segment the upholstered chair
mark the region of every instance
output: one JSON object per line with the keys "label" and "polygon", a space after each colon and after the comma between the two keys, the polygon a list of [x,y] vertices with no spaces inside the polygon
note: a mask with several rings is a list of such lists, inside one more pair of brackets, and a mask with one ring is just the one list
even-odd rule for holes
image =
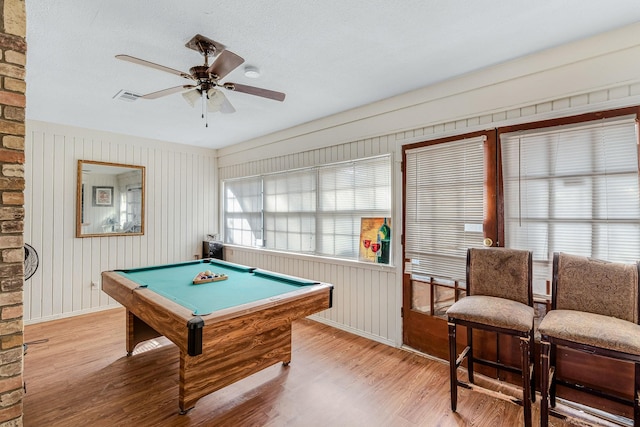
{"label": "upholstered chair", "polygon": [[556,384],[561,384],[620,402],[621,398],[592,387],[576,384],[575,380],[566,381],[556,375],[557,346],[567,347],[583,352],[625,361],[635,364],[634,397],[624,402],[634,407],[634,426],[640,426],[640,410],[638,402],[640,390],[640,358],[639,291],[640,263],[628,264],[609,262],[556,252],[553,261],[552,307],[541,322],[538,329],[541,336],[542,392],[541,407],[541,426],[548,426],[549,406],[555,407]]}
{"label": "upholstered chair", "polygon": [[[451,409],[456,412],[457,404],[457,389],[459,385],[469,386],[458,379],[457,370],[463,360],[467,359],[468,382],[474,384],[474,363],[480,364],[520,374],[522,379],[524,418],[525,426],[531,426],[531,401],[535,401],[535,387],[532,377],[534,371],[533,354],[532,350],[534,317],[532,282],[532,255],[529,251],[500,248],[485,248],[481,249],[468,249],[466,274],[467,296],[456,302],[447,310],[449,339]],[[521,356],[521,366],[512,366],[497,362],[476,357],[473,348],[473,328],[518,337]],[[467,330],[467,345],[458,357],[456,343],[456,325],[464,325]]]}

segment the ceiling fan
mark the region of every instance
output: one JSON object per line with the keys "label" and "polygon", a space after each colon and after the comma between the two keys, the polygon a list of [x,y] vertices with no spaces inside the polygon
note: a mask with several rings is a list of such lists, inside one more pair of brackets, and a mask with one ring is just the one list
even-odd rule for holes
{"label": "ceiling fan", "polygon": [[[180,76],[194,83],[172,87],[140,96],[144,99],[154,99],[180,92],[186,101],[194,107],[198,100],[202,100],[202,115],[208,128],[206,112],[232,113],[236,111],[224,94],[219,88],[262,97],[278,101],[283,101],[285,97],[284,93],[242,84],[219,81],[244,62],[243,58],[230,51],[223,45],[197,33],[185,46],[197,51],[204,56],[204,65],[193,66],[188,73],[124,54],[116,55],[117,59],[145,66]],[[215,58],[210,66],[209,57]]]}

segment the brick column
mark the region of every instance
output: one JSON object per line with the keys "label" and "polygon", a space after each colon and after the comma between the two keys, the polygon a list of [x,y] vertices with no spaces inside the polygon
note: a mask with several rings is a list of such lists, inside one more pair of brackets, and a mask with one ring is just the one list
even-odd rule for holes
{"label": "brick column", "polygon": [[23,239],[24,211],[24,172],[25,110],[26,14],[24,0],[0,0],[0,219],[0,427],[13,427],[22,426],[23,371],[23,265],[24,258]]}

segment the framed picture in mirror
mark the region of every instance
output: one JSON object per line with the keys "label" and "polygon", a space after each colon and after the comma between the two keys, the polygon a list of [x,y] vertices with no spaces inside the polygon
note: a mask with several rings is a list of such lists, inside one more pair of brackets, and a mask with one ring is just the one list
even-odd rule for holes
{"label": "framed picture in mirror", "polygon": [[113,187],[93,186],[93,206],[105,206],[109,207],[113,206]]}

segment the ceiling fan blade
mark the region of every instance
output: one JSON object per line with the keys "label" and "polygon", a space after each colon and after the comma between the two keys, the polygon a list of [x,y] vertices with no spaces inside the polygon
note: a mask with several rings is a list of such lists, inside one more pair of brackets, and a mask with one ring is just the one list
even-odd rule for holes
{"label": "ceiling fan blade", "polygon": [[194,79],[191,75],[185,72],[167,67],[134,57],[127,55],[120,54],[115,56],[118,59],[129,62],[145,66],[180,76],[189,79]]}
{"label": "ceiling fan blade", "polygon": [[224,87],[227,89],[239,92],[245,93],[262,97],[278,101],[283,101],[286,95],[284,93],[261,88],[257,87],[234,83],[224,83]]}
{"label": "ceiling fan blade", "polygon": [[230,72],[236,68],[244,62],[243,58],[228,50],[223,50],[217,57],[212,65],[208,68],[207,73],[216,75],[218,79],[222,79]]}
{"label": "ceiling fan blade", "polygon": [[141,96],[141,98],[146,99],[155,99],[172,94],[185,91],[186,90],[195,88],[197,86],[191,85],[182,85],[162,90],[147,94]]}

